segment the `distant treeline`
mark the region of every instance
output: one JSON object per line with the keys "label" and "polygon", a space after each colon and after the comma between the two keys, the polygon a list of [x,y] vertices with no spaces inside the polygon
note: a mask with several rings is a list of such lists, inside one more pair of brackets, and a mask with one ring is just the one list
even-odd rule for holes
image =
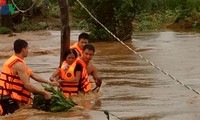
{"label": "distant treeline", "polygon": [[[91,13],[96,18],[121,40],[130,39],[134,31],[137,31],[165,29],[166,25],[170,23],[178,22],[196,15],[200,13],[200,0],[79,0]],[[96,22],[76,0],[69,0],[70,12],[70,24],[72,28],[77,29],[82,29],[86,30],[90,32],[90,36],[95,40],[113,40],[114,38],[100,25]],[[60,10],[57,3],[57,0],[15,0],[17,6],[23,10],[29,8],[32,4],[36,2],[31,10],[25,13],[20,13],[12,15],[13,20],[14,24],[24,22],[22,21],[33,18],[39,15],[44,17],[55,17],[60,18]],[[199,21],[195,21],[194,24],[192,22],[192,26],[198,28]],[[42,28],[46,28],[46,24],[44,23],[37,25]],[[6,22],[11,22],[5,19],[2,19],[3,23]],[[7,0],[7,3],[12,4],[11,0]],[[12,26],[13,24],[6,24]],[[27,21],[25,26],[27,27]],[[12,29],[14,27],[8,27]]]}

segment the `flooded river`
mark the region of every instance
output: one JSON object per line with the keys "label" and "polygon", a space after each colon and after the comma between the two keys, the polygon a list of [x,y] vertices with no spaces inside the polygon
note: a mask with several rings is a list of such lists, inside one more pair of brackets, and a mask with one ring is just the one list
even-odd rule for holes
{"label": "flooded river", "polygon": [[[200,58],[200,34],[193,32],[176,32],[168,31],[164,32],[150,32],[134,33],[133,39],[129,41],[125,41],[125,44],[138,53],[140,56],[136,55],[135,53],[119,42],[115,41],[111,42],[103,42],[93,43],[96,49],[96,52],[92,62],[98,67],[103,83],[99,93],[87,96],[93,99],[82,98],[79,105],[84,107],[67,112],[49,113],[32,109],[23,109],[11,115],[0,117],[0,119],[9,120],[69,120],[107,120],[107,117],[104,111],[109,113],[110,120],[196,120],[200,119],[200,96],[198,92],[200,92],[200,66],[199,62]],[[0,35],[0,66],[6,58],[13,53],[12,48],[13,41],[17,38],[26,39],[30,45],[29,56],[25,59],[29,67],[34,71],[47,79],[58,66],[60,57],[60,31],[35,31],[37,32],[18,33],[13,37],[7,37],[7,35]],[[71,44],[78,40],[77,39],[80,31],[71,31]],[[187,86],[197,92],[197,93],[186,87]],[[36,85],[40,86],[40,84],[33,82]],[[162,68],[159,70],[155,67]],[[152,66],[151,62],[156,66]]]}

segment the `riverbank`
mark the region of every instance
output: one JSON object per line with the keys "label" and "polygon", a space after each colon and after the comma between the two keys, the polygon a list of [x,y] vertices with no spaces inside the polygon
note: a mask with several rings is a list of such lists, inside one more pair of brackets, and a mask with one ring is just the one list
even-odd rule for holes
{"label": "riverbank", "polygon": [[[200,29],[200,13],[198,13],[194,15],[193,16],[182,19],[179,20],[178,18],[174,21],[170,20],[167,22],[158,22],[161,25],[156,25],[157,22],[156,21],[148,21],[151,22],[151,26],[154,26],[152,27],[148,27],[142,26],[145,28],[138,27],[142,25],[141,24],[139,21],[133,21],[134,31],[164,31],[167,29],[173,30],[174,31],[178,31],[182,30],[183,31],[187,30],[192,31],[190,30],[195,30],[199,31]],[[38,16],[33,18],[24,20],[22,23],[18,24],[15,25],[15,29],[19,32],[22,31],[26,31],[45,30],[60,30],[62,24],[60,18],[50,17],[47,16],[47,17]],[[74,24],[72,19],[70,23],[71,29],[77,29],[75,23]],[[155,15],[154,17],[159,17]],[[155,19],[159,20],[158,18]],[[153,22],[155,25],[152,24]],[[147,25],[149,26],[148,23]]]}
{"label": "riverbank", "polygon": [[[200,29],[200,13],[197,13],[197,14],[191,17],[185,18],[186,19],[177,20],[173,22],[167,23],[161,23],[164,25],[160,25],[163,27],[159,28],[149,29],[149,31],[155,31],[159,29],[160,30],[162,30],[169,29],[177,31],[175,30],[179,29],[177,30],[192,29],[190,30],[195,29]],[[61,28],[61,22],[60,18],[48,17],[44,18],[40,16],[39,16],[37,17],[36,17],[32,19],[28,20],[29,23],[33,25],[35,25],[39,23],[44,22],[44,25],[46,22],[46,26],[47,28],[45,29],[58,30]],[[19,28],[17,29],[21,29],[21,28],[23,24],[23,22],[20,26],[20,24],[17,26],[15,26]],[[133,24],[137,26],[139,25],[139,22],[136,22],[136,24]],[[71,22],[71,26],[76,26],[72,24],[72,20]],[[76,29],[74,28],[72,27],[72,29]],[[136,27],[134,28],[139,28],[137,27]],[[140,31],[138,30],[137,30],[135,31]]]}
{"label": "riverbank", "polygon": [[184,30],[185,29],[190,29],[191,31],[191,29],[195,30],[195,29],[199,31],[200,31],[200,13],[197,13],[196,15],[189,17],[185,19],[179,20],[176,21],[171,24],[170,24],[165,28],[175,30],[180,29],[178,30],[182,29]]}

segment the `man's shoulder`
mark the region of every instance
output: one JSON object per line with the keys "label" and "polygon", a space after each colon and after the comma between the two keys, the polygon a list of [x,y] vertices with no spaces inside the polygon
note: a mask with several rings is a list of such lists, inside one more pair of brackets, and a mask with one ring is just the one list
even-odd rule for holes
{"label": "man's shoulder", "polygon": [[77,46],[78,42],[73,43],[71,46],[70,44],[70,49],[71,49]]}
{"label": "man's shoulder", "polygon": [[95,68],[97,67],[91,62],[89,62],[88,65],[88,67]]}
{"label": "man's shoulder", "polygon": [[77,63],[82,63],[84,61],[79,57],[77,57],[76,60]]}
{"label": "man's shoulder", "polygon": [[17,61],[12,65],[12,69],[15,71],[24,71],[24,67],[23,66],[22,68],[23,64],[21,61]]}

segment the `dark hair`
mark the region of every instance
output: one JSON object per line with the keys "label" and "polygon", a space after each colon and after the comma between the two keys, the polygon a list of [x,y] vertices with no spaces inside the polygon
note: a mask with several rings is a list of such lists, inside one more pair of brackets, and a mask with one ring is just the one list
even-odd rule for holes
{"label": "dark hair", "polygon": [[73,49],[67,49],[64,54],[64,58],[65,58],[70,54],[74,54],[76,59],[77,57],[77,52]]}
{"label": "dark hair", "polygon": [[86,39],[90,40],[89,39],[89,34],[84,32],[80,34],[78,38],[78,40],[79,42],[81,38]]}
{"label": "dark hair", "polygon": [[87,44],[83,47],[83,51],[87,50],[85,49],[92,50],[94,52],[95,52],[95,48],[94,47],[92,44]]}
{"label": "dark hair", "polygon": [[28,44],[25,40],[21,39],[17,39],[16,41],[15,39],[14,45],[14,49],[15,53],[19,53],[23,50],[22,49],[27,47],[28,45]]}

